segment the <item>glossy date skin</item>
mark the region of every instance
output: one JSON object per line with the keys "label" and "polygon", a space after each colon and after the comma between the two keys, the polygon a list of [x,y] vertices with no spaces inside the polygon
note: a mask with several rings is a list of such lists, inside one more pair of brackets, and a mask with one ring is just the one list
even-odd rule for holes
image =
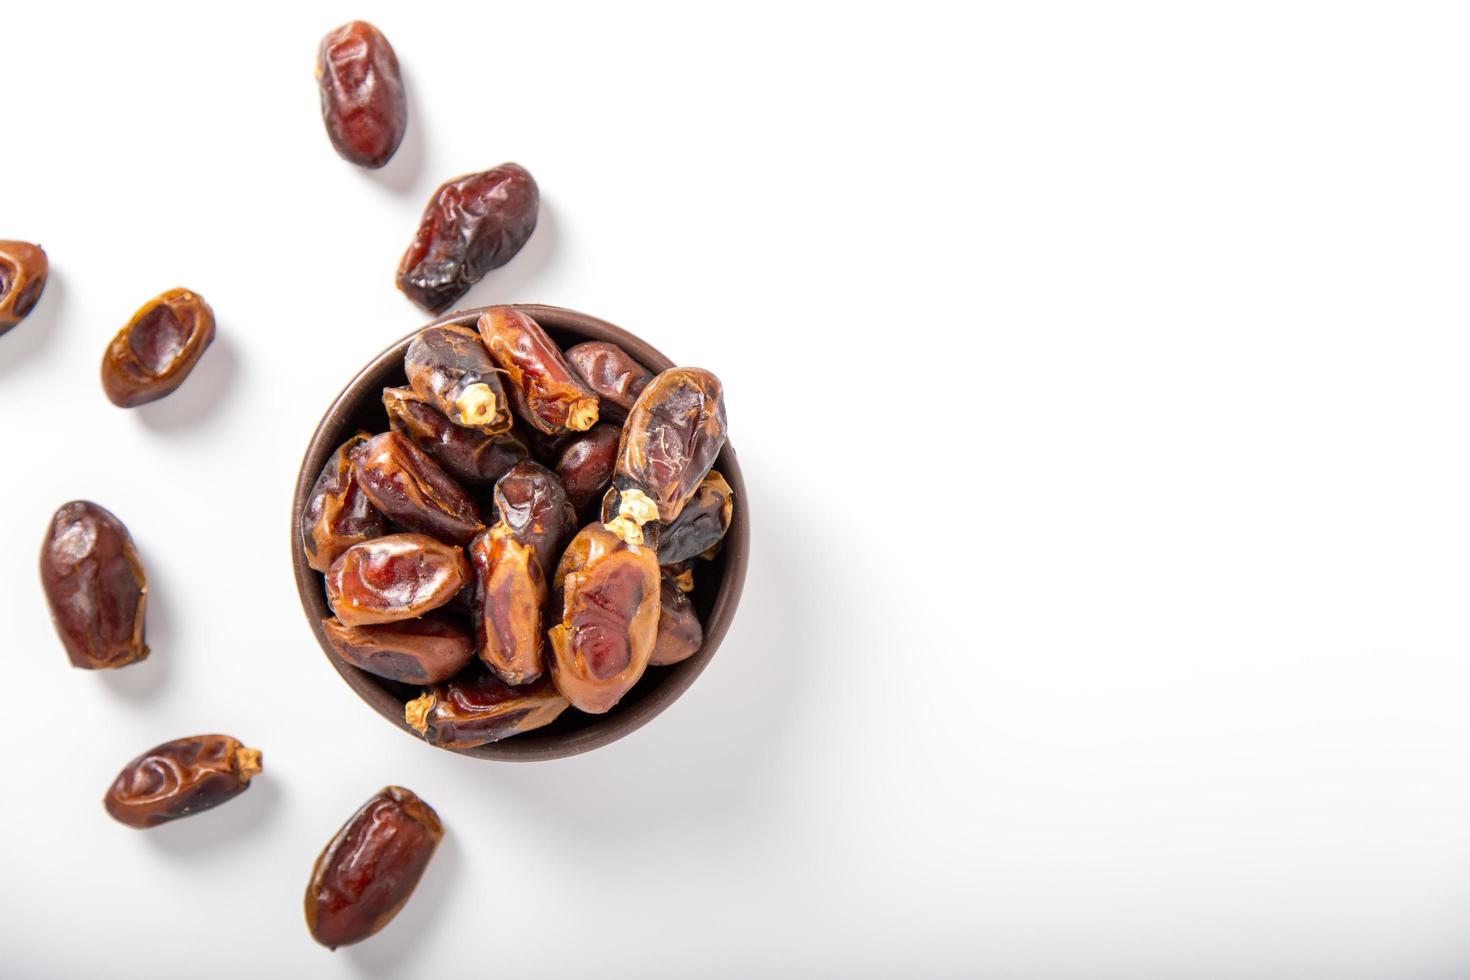
{"label": "glossy date skin", "polygon": [[362,491],[353,474],[352,454],[372,437],[361,430],[339,447],[326,462],[310,493],[302,517],[303,549],[310,567],[319,572],[326,572],[339,555],[352,545],[387,534],[386,521]]}
{"label": "glossy date skin", "polygon": [[497,520],[506,525],[515,539],[533,549],[545,574],[549,578],[561,553],[564,544],[576,528],[576,512],[564,487],[556,475],[545,467],[530,461],[523,461],[514,467],[496,484],[493,494],[493,503]]}
{"label": "glossy date skin", "polygon": [[422,217],[418,232],[399,264],[397,286],[413,301],[428,312],[438,312],[449,306],[488,272],[510,261],[534,232],[539,208],[539,192],[533,177],[518,164],[510,163],[449,181],[436,190]]}
{"label": "glossy date skin", "polygon": [[213,311],[200,295],[179,287],[164,293],[145,304],[117,334],[106,350],[101,367],[102,386],[109,400],[119,407],[135,407],[164,397],[178,388],[188,376],[214,338],[215,322]]}
{"label": "glossy date skin", "polygon": [[660,530],[657,548],[660,565],[670,565],[695,557],[711,558],[729,528],[733,515],[733,492],[724,478],[718,471],[711,471],[700,484],[694,495],[675,519]]}
{"label": "glossy date skin", "polygon": [[431,616],[378,625],[348,626],[334,617],[323,621],[323,631],[333,648],[342,659],[374,675],[405,683],[429,684],[447,680],[462,670],[475,656],[475,646],[469,633],[445,617]]}
{"label": "glossy date skin", "polygon": [[598,397],[574,374],[557,346],[533,318],[514,308],[501,306],[491,308],[478,319],[478,328],[491,357],[505,372],[510,396],[518,414],[534,428],[547,435],[557,436],[589,429],[598,421]]}
{"label": "glossy date skin", "polygon": [[429,456],[401,434],[391,431],[373,436],[352,452],[353,477],[376,509],[393,522],[412,531],[428,534],[458,545],[464,545],[483,528],[476,505],[460,486]]}
{"label": "glossy date skin", "polygon": [[63,505],[54,514],[40,553],[40,575],[54,625],[73,666],[85,669],[113,669],[141,661],[150,653],[144,639],[147,587],[145,574],[127,528],[111,512],[89,501],[74,501]]}
{"label": "glossy date skin", "polygon": [[22,241],[0,240],[0,335],[4,334],[23,320],[36,306],[46,285],[49,269],[46,253],[38,246]]}
{"label": "glossy date skin", "polygon": [[457,425],[427,402],[412,387],[384,388],[382,398],[392,431],[405,436],[437,462],[454,479],[468,486],[487,486],[495,482],[517,463],[529,455],[523,441],[511,432],[492,436],[476,430]]}
{"label": "glossy date skin", "polygon": [[565,353],[565,358],[572,369],[598,397],[601,416],[604,421],[620,424],[625,420],[641,392],[655,375],[617,345],[604,341],[588,341],[569,348]]}
{"label": "glossy date skin", "polygon": [[212,734],[181,738],[159,745],[128,763],[119,774],[104,797],[104,807],[114,819],[134,829],[146,829],[209,809],[236,797],[247,789],[253,776],[261,771],[261,753],[228,736]]}
{"label": "glossy date skin", "polygon": [[334,149],[343,158],[356,165],[374,170],[387,164],[400,144],[407,127],[407,103],[397,58],[390,44],[378,29],[364,21],[353,21],[327,33],[320,45],[316,70],[319,85],[323,120]]}
{"label": "glossy date skin", "polygon": [[517,540],[508,526],[501,522],[474,539],[468,550],[475,577],[474,611],[473,616],[478,654],[482,662],[508,685],[524,685],[539,679],[543,672],[544,652],[543,612],[549,595],[545,574],[533,548]]}
{"label": "glossy date skin", "polygon": [[422,398],[449,418],[454,424],[476,429],[488,435],[508,432],[514,423],[498,369],[475,330],[455,326],[438,326],[424,329],[415,336],[405,355],[405,371],[411,386]]}
{"label": "glossy date skin", "polygon": [[481,670],[431,688],[405,706],[405,721],[431,744],[447,748],[468,748],[493,742],[550,724],[570,705],[547,678],[526,686],[511,686],[487,671]]}
{"label": "glossy date skin", "polygon": [[702,625],[687,594],[679,588],[669,575],[663,574],[660,585],[660,611],[655,642],[649,666],[665,666],[682,662],[697,653],[703,642]]}
{"label": "glossy date skin", "polygon": [[365,940],[388,924],[409,899],[443,836],[442,824],[434,810],[407,789],[390,785],[374,796],[355,813],[326,846],[314,865],[305,895],[304,906],[308,929],[317,942],[331,949]]}
{"label": "glossy date skin", "polygon": [[336,560],[324,577],[327,600],[338,620],[348,627],[415,619],[451,601],[470,578],[470,569],[462,550],[422,534],[392,534],[352,546]]}
{"label": "glossy date skin", "polygon": [[598,424],[586,432],[568,437],[562,447],[555,464],[555,472],[565,488],[574,509],[580,515],[587,514],[592,505],[601,499],[612,479],[621,435],[620,429],[612,425]]}

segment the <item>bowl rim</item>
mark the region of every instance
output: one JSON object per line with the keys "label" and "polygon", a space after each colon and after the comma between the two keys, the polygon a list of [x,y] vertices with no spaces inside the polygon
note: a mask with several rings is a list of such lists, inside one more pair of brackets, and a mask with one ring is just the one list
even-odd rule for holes
{"label": "bowl rim", "polygon": [[[635,702],[620,706],[585,727],[571,732],[541,736],[533,732],[480,746],[446,750],[474,758],[505,761],[543,761],[574,756],[607,745],[632,733],[661,713],[693,684],[717,651],[735,615],[747,572],[749,556],[748,499],[735,450],[727,441],[714,465],[729,482],[738,504],[722,547],[723,571],[709,615],[704,622],[704,643],[694,656],[665,670],[664,676]],[[404,721],[401,702],[373,676],[336,656],[320,624],[332,613],[326,605],[320,574],[308,566],[302,547],[302,513],[311,490],[326,460],[343,440],[342,423],[357,411],[369,392],[377,399],[376,380],[402,358],[410,340],[425,328],[448,325],[472,325],[490,306],[453,311],[411,331],[371,359],[340,391],[316,425],[298,469],[291,514],[291,555],[298,595],[312,632],[328,661],[359,698],[416,741],[435,749]],[[501,304],[525,313],[551,329],[578,335],[583,341],[597,340],[614,342],[655,373],[674,366],[674,362],[640,338],[608,322],[577,311],[541,304]]]}

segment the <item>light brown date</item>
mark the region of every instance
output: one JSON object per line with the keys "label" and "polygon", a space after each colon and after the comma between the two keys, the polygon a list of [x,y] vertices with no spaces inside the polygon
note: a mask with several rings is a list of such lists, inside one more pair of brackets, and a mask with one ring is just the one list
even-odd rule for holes
{"label": "light brown date", "polygon": [[510,431],[513,420],[498,370],[476,331],[451,325],[425,328],[415,336],[405,355],[405,371],[411,386],[426,401],[457,425],[476,429],[490,436]]}
{"label": "light brown date", "polygon": [[133,407],[162,398],[178,388],[194,368],[214,338],[215,322],[213,311],[200,295],[179,287],[164,293],[144,304],[112,340],[103,358],[101,376],[104,391],[111,402],[120,407]]}
{"label": "light brown date", "polygon": [[339,620],[347,626],[361,626],[417,618],[449,602],[470,578],[470,569],[462,550],[422,534],[405,533],[384,536],[349,547],[333,564],[324,577],[328,603]]}
{"label": "light brown date", "polygon": [[134,829],[146,829],[212,808],[233,798],[247,789],[253,776],[262,771],[260,750],[245,747],[236,739],[225,735],[211,734],[177,739],[157,746],[127,764],[110,787],[103,800],[107,812],[116,820]]}
{"label": "light brown date", "polygon": [[527,446],[514,434],[509,432],[493,436],[454,424],[449,418],[429,404],[412,387],[384,388],[382,399],[392,430],[406,436],[438,463],[451,477],[469,486],[486,486],[496,481],[518,462],[528,456]]}
{"label": "light brown date", "polygon": [[482,662],[509,685],[529,684],[542,676],[544,657],[543,611],[549,594],[545,574],[533,548],[517,540],[509,527],[502,521],[474,539],[468,549],[475,576],[474,621],[478,653]]}
{"label": "light brown date", "polygon": [[399,433],[388,432],[373,436],[355,450],[352,456],[354,478],[375,507],[393,522],[412,531],[428,534],[462,546],[483,529],[475,503],[432,458]]}
{"label": "light brown date", "polygon": [[612,478],[621,434],[617,426],[598,424],[586,432],[568,437],[556,461],[555,469],[577,514],[587,514],[591,506],[602,497]]}
{"label": "light brown date", "polygon": [[36,306],[46,285],[49,268],[46,253],[38,246],[25,242],[10,240],[0,240],[0,335],[4,334],[23,320]]}
{"label": "light brown date", "polygon": [[660,565],[670,565],[696,556],[712,558],[729,527],[733,516],[733,492],[724,477],[717,471],[711,471],[700,484],[694,496],[688,501],[675,519],[660,529],[657,548]]}
{"label": "light brown date", "polygon": [[447,680],[465,667],[475,656],[475,646],[469,633],[446,618],[431,615],[423,618],[375,625],[347,626],[334,617],[323,621],[323,631],[334,649],[342,659],[374,675],[405,683],[429,684]]}
{"label": "light brown date", "polygon": [[145,659],[150,651],[144,640],[147,587],[144,571],[127,528],[109,511],[89,501],[74,501],[61,506],[53,516],[40,553],[40,576],[55,627],[73,666],[86,669],[108,669],[122,667]]}
{"label": "light brown date", "polygon": [[371,437],[361,430],[340,446],[327,461],[311,490],[302,517],[303,548],[310,568],[320,572],[326,572],[339,555],[354,544],[387,534],[386,522],[358,485],[353,475],[352,454]]}
{"label": "light brown date", "polygon": [[478,329],[491,356],[505,371],[512,401],[518,413],[537,430],[548,435],[563,435],[569,432],[587,430],[598,421],[598,398],[571,370],[560,350],[532,317],[511,307],[493,307],[479,318]]}
{"label": "light brown date", "polygon": [[479,670],[443,684],[434,686],[405,706],[405,721],[431,744],[448,748],[468,748],[496,741],[550,724],[569,706],[547,677],[526,686],[510,686],[486,670]]}
{"label": "light brown date", "polygon": [[679,589],[671,577],[664,574],[660,584],[660,610],[655,643],[649,662],[651,666],[665,666],[682,662],[697,653],[703,642],[702,626],[689,597]]}
{"label": "light brown date", "polygon": [[640,393],[655,375],[614,343],[600,341],[589,341],[571,347],[565,353],[566,360],[573,370],[598,397],[600,414],[604,421],[620,424],[624,421]]}

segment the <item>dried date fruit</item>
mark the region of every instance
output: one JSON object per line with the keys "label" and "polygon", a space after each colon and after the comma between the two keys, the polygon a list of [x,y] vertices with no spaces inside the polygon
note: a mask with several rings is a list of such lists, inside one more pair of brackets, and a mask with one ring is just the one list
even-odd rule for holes
{"label": "dried date fruit", "polygon": [[621,434],[619,429],[613,425],[598,424],[585,433],[568,437],[555,463],[555,472],[560,479],[577,514],[585,514],[593,503],[602,497],[612,478]]}
{"label": "dried date fruit", "polygon": [[333,564],[325,576],[326,600],[339,620],[348,627],[400,621],[419,617],[451,601],[469,579],[471,570],[462,551],[423,534],[391,534],[349,547]]}
{"label": "dried date fruit", "polygon": [[615,344],[603,341],[589,341],[571,347],[565,353],[565,358],[573,370],[598,397],[601,416],[604,421],[621,424],[646,385],[655,375]]}
{"label": "dried date fruit", "polygon": [[549,631],[551,676],[556,686],[575,708],[598,715],[611,709],[642,676],[655,644],[660,605],[659,570],[653,550],[629,545],[595,522],[581,530],[565,551],[556,572],[552,605],[554,624]]}
{"label": "dried date fruit", "polygon": [[533,428],[547,435],[562,435],[591,428],[598,420],[598,398],[572,371],[559,349],[535,320],[525,313],[510,307],[493,307],[478,319],[478,329],[491,356],[506,373],[510,396],[517,411]]}
{"label": "dried date fruit", "polygon": [[414,337],[405,355],[405,372],[412,388],[456,425],[477,429],[490,436],[511,430],[513,420],[500,377],[500,372],[475,331],[455,326],[427,327]]}
{"label": "dried date fruit", "polygon": [[464,484],[479,486],[492,484],[513,466],[528,456],[528,448],[518,436],[510,432],[492,436],[457,425],[427,402],[412,387],[384,388],[382,398],[392,430],[406,436],[438,463],[452,477]]}
{"label": "dried date fruit", "polygon": [[112,513],[89,501],[72,501],[59,508],[53,517],[40,553],[40,575],[55,627],[73,666],[86,669],[109,669],[125,666],[145,659],[150,651],[144,640],[147,587],[145,574],[127,529]]}
{"label": "dried date fruit", "polygon": [[660,582],[660,610],[655,643],[649,662],[651,666],[665,666],[682,662],[697,653],[703,642],[702,626],[690,599],[666,573]]}
{"label": "dried date fruit", "polygon": [[536,225],[540,195],[533,177],[517,164],[507,163],[489,170],[457,178],[439,187],[426,208],[415,237],[399,264],[397,286],[414,302],[431,313],[448,307],[488,272],[510,261],[529,239]]}
{"label": "dried date fruit", "polygon": [[371,437],[367,432],[359,431],[339,447],[326,462],[310,493],[302,517],[303,547],[309,566],[316,571],[325,572],[342,552],[353,545],[387,533],[386,522],[362,491],[353,474],[352,454]]}
{"label": "dried date fruit", "polygon": [[374,675],[405,683],[430,684],[449,679],[465,667],[475,655],[474,641],[464,629],[441,617],[430,616],[424,618],[376,625],[348,626],[334,618],[322,621],[323,631],[334,649],[342,659]]}
{"label": "dried date fruit", "polygon": [[536,683],[519,687],[509,685],[488,671],[478,670],[469,675],[435,686],[405,705],[405,721],[431,744],[447,748],[468,748],[493,742],[550,724],[568,707],[568,702],[545,677]]}
{"label": "dried date fruit", "polygon": [[561,552],[562,546],[576,527],[576,513],[560,480],[549,469],[530,461],[523,461],[515,466],[496,484],[493,494],[493,502],[497,520],[507,525],[516,540],[533,548],[544,572],[549,577]]}
{"label": "dried date fruit", "polygon": [[178,388],[194,368],[214,338],[215,326],[213,311],[200,295],[179,287],[162,294],[142,306],[113,339],[104,356],[101,369],[102,384],[109,401],[120,407],[134,407],[162,398]]}
{"label": "dried date fruit", "polygon": [[692,558],[683,561],[661,567],[664,577],[673,584],[675,588],[684,593],[691,593],[695,587]]}
{"label": "dried date fruit", "polygon": [[46,253],[38,246],[25,242],[10,240],[0,240],[0,336],[23,320],[34,308],[41,296],[47,281],[49,268]]}
{"label": "dried date fruit", "polygon": [[389,519],[402,527],[463,546],[483,528],[474,501],[428,455],[399,433],[390,431],[373,436],[355,450],[352,456],[354,478],[375,507]]}
{"label": "dried date fruit", "polygon": [[331,949],[365,940],[389,923],[411,896],[441,839],[444,829],[435,811],[412,792],[402,787],[388,786],[375,795],[355,813],[324,848],[313,868],[304,899],[306,923],[315,941]]}
{"label": "dried date fruit", "polygon": [[324,124],[335,151],[345,160],[362,167],[375,169],[387,164],[402,141],[407,126],[407,103],[398,63],[391,45],[378,29],[364,21],[353,21],[328,33],[321,42],[316,69]]}
{"label": "dried date fruit", "polygon": [[711,557],[729,528],[733,514],[733,492],[724,478],[718,471],[711,471],[700,484],[695,494],[675,518],[660,530],[657,548],[660,565],[670,565],[696,556]]}
{"label": "dried date fruit", "polygon": [[238,740],[224,735],[210,734],[177,739],[157,746],[127,764],[110,787],[103,800],[107,812],[119,822],[136,829],[146,829],[210,809],[235,797],[247,789],[253,776],[262,771],[260,750],[243,746]]}
{"label": "dried date fruit", "polygon": [[564,446],[575,434],[553,436],[542,433],[533,428],[528,427],[518,430],[525,440],[535,460],[549,466],[554,466]]}
{"label": "dried date fruit", "polygon": [[468,549],[475,576],[474,622],[477,648],[481,661],[509,685],[529,684],[542,676],[544,657],[543,613],[548,595],[545,574],[533,548],[517,540],[505,522],[499,522],[490,530],[476,537]]}

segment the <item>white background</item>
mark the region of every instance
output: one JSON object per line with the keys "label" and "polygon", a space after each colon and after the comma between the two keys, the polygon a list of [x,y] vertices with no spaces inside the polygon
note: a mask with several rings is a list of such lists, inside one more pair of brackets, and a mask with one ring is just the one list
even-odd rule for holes
{"label": "white background", "polygon": [[[54,271],[38,311],[0,342],[0,410],[6,422],[0,586],[10,693],[0,714],[0,975],[8,977],[576,977],[1371,978],[1457,980],[1470,974],[1470,334],[1470,151],[1464,11],[1420,4],[1019,5],[890,5],[503,3],[447,7],[365,2],[265,8],[8,5],[0,235],[43,242]],[[544,192],[540,226],[524,252],[462,302],[545,301],[595,313],[722,377],[749,490],[755,556],[736,625],[705,675],[668,713],[625,741],[573,760],[515,767],[430,751],[379,720],[342,685],[317,648],[299,608],[288,564],[288,504],[299,457],[322,410],[360,364],[426,318],[392,288],[394,266],[438,182],[511,159],[528,166]],[[150,660],[113,674],[71,670],[47,620],[34,559],[51,510],[73,497],[98,500],[131,526],[151,576]],[[390,781],[411,786],[443,815],[446,841],[407,909],[379,937],[332,955],[308,939],[300,899],[316,851],[365,798]],[[375,20],[398,49],[410,95],[411,128],[387,170],[363,173],[335,157],[322,130],[311,66],[320,35],[353,16]],[[122,763],[160,740],[208,730],[262,747],[266,770],[246,795],[216,812],[143,834],[108,821],[98,800]],[[219,316],[219,339],[179,393],[134,412],[112,408],[95,379],[105,342],[145,299],[180,284],[203,293]]]}

